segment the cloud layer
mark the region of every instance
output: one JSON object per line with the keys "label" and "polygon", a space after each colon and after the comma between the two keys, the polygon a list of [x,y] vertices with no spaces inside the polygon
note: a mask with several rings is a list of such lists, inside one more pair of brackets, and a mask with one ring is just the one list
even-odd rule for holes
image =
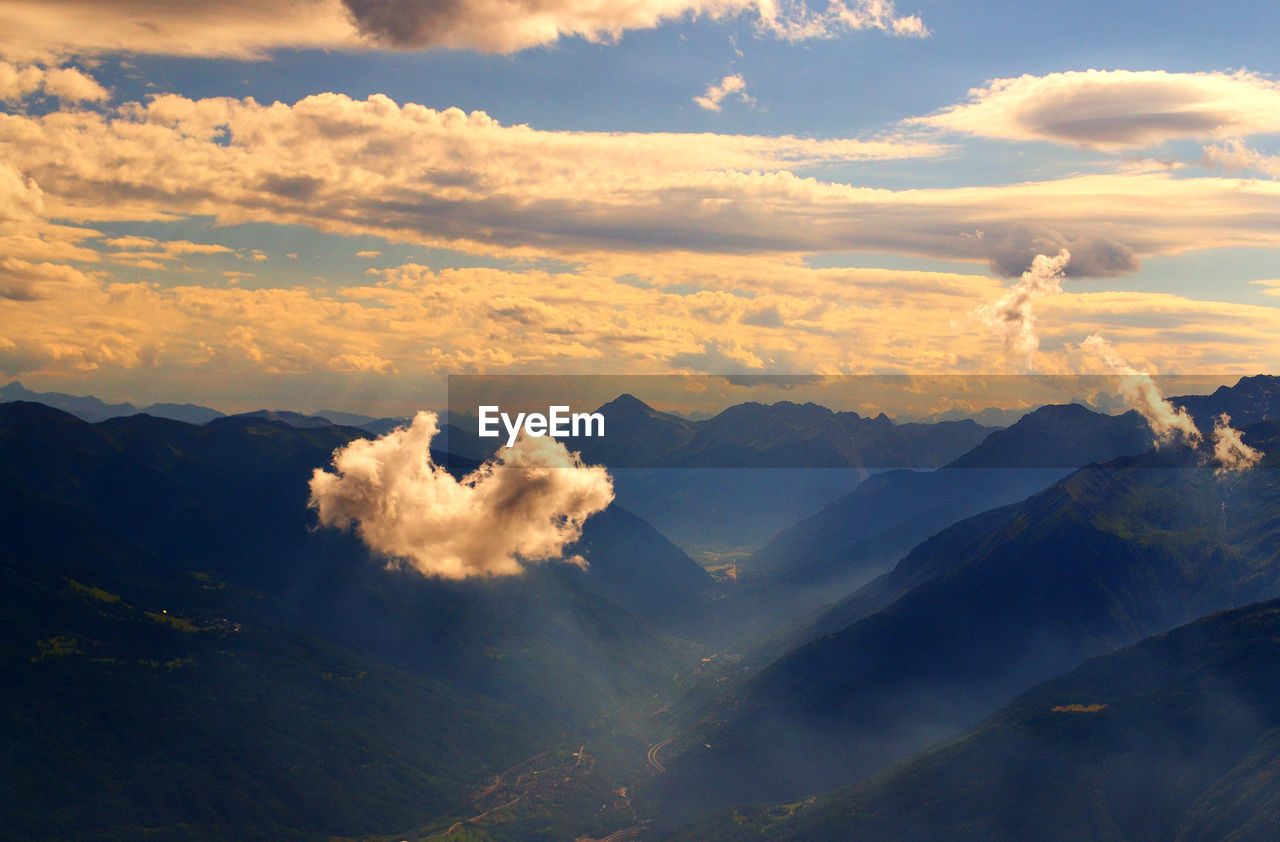
{"label": "cloud layer", "polygon": [[[561,558],[565,547],[579,538],[584,520],[607,507],[613,497],[612,481],[602,466],[586,466],[554,439],[522,437],[516,444],[460,481],[432,462],[428,447],[438,430],[435,413],[418,412],[411,425],[374,440],[357,439],[334,453],[333,472],[317,469],[310,482],[311,504],[323,525],[354,530],[369,547],[429,576],[457,579],[479,576],[507,576],[520,574],[526,564]],[[586,563],[577,557],[568,560],[581,566]]]}
{"label": "cloud layer", "polygon": [[218,98],[195,100],[169,95],[100,112],[64,111],[42,116],[0,115],[0,154],[41,187],[48,216],[88,223],[208,214],[224,225],[248,222],[299,224],[335,234],[366,234],[487,254],[577,256],[601,252],[702,251],[712,254],[870,250],[936,258],[987,261],[1001,274],[1018,276],[1038,253],[1072,252],[1069,274],[1106,276],[1134,270],[1141,256],[1223,246],[1280,245],[1280,182],[1214,178],[1175,178],[1164,172],[1112,173],[1006,185],[906,190],[872,189],[798,174],[839,163],[932,156],[941,151],[934,145],[897,139],[867,140],[700,134],[563,132],[504,125],[486,114],[398,105],[383,95],[359,100],[323,93],[290,105]]}
{"label": "cloud layer", "polygon": [[597,42],[616,40],[629,30],[650,29],[669,22],[698,16],[714,19],[751,17],[761,33],[791,41],[833,37],[845,32],[872,29],[903,37],[925,37],[929,32],[918,15],[897,15],[892,0],[830,0],[824,10],[813,10],[801,0],[639,0],[622,4],[589,0],[265,0],[228,0],[202,4],[189,0],[0,0],[0,55],[23,59],[123,51],[171,55],[261,58],[275,48],[396,49],[455,48],[504,53],[550,44],[570,36]]}

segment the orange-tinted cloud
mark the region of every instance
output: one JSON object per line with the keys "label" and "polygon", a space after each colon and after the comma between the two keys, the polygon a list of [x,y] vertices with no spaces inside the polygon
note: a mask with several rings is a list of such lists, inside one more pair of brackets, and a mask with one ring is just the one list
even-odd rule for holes
{"label": "orange-tinted cloud", "polygon": [[0,0],[0,55],[24,59],[117,52],[261,58],[276,48],[398,49],[455,48],[504,53],[550,44],[570,36],[597,42],[617,40],[624,33],[697,16],[719,19],[753,17],[760,32],[790,41],[832,37],[846,32],[872,29],[903,37],[924,37],[929,32],[918,15],[898,15],[891,0],[829,0],[825,9],[816,10],[797,0],[644,0],[626,3],[604,3],[575,0],[513,0],[501,3],[478,0],[228,0],[202,4],[191,0]]}

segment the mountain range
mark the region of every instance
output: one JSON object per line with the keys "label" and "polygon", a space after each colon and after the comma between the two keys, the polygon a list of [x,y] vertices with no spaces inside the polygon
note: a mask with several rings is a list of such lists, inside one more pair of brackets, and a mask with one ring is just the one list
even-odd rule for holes
{"label": "mountain range", "polygon": [[[570,548],[590,565],[538,564],[514,578],[429,579],[371,552],[352,534],[317,527],[306,482],[343,445],[379,431],[303,414],[268,410],[189,423],[144,412],[91,423],[39,402],[0,401],[0,611],[8,630],[0,651],[0,818],[12,839],[160,839],[460,838],[897,839],[1273,839],[1280,817],[1269,783],[1280,755],[1275,685],[1280,597],[1280,378],[1250,377],[1208,395],[1176,398],[1205,430],[1225,411],[1265,460],[1244,472],[1215,472],[1211,446],[1152,448],[1151,430],[1133,412],[1110,417],[1077,405],[1042,406],[1006,428],[898,423],[801,404],[744,404],[700,422],[666,414],[625,395],[608,404],[612,437],[586,460],[645,467],[612,467],[619,495]],[[698,543],[745,547],[733,580],[715,582],[685,549]],[[431,453],[461,478],[486,454]]]}
{"label": "mountain range", "polygon": [[541,565],[516,578],[450,582],[388,567],[348,534],[316,529],[307,502],[307,479],[337,447],[367,433],[343,426],[298,427],[265,417],[227,417],[199,426],[141,415],[90,424],[39,403],[0,404],[0,516],[6,540],[0,551],[6,633],[1,666],[6,689],[0,796],[9,839],[55,838],[270,839],[403,831],[427,817],[465,810],[471,786],[486,775],[604,727],[606,747],[628,739],[612,716],[666,686],[671,674],[696,661],[691,645],[668,634],[673,606],[695,615],[711,582],[701,568],[635,516],[613,509],[591,525],[578,548],[593,566]]}
{"label": "mountain range", "polygon": [[704,820],[669,837],[673,842],[727,842],[731,840],[807,840],[845,838],[879,842],[1024,842],[1132,842],[1161,839],[1182,842],[1263,842],[1274,838],[1280,819],[1280,794],[1273,783],[1280,770],[1280,600],[1218,613],[1087,662],[1063,676],[1037,686],[982,723],[904,765],[855,786],[783,806],[739,809]]}
{"label": "mountain range", "polygon": [[[965,520],[929,539],[893,568],[888,585],[899,591],[876,599],[859,620],[785,654],[753,677],[741,694],[692,732],[684,751],[667,762],[671,771],[655,784],[669,813],[689,815],[685,806],[786,799],[862,777],[994,711],[1019,692],[1084,660],[1216,610],[1280,595],[1280,490],[1274,454],[1259,468],[1223,478],[1203,465],[1203,452],[1167,448],[1084,468],[1023,502]],[[1280,428],[1272,421],[1246,427],[1246,441],[1267,453],[1280,454]]]}

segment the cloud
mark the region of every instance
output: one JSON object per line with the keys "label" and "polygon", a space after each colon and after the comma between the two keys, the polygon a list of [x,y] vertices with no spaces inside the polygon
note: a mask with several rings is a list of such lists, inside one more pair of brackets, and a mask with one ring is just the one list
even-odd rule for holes
{"label": "cloud", "polygon": [[3,0],[0,4],[0,55],[24,59],[46,60],[62,56],[121,52],[192,56],[262,58],[275,48],[358,48],[360,39],[340,0],[221,0],[213,3],[184,0]]}
{"label": "cloud", "polygon": [[993,271],[1005,277],[1015,276],[1027,269],[1038,255],[1068,250],[1073,257],[1064,270],[1067,277],[1106,277],[1130,273],[1140,268],[1140,263],[1131,247],[1100,234],[1084,234],[1070,237],[1044,225],[1017,223],[1000,227],[990,233],[985,232],[976,251],[987,258]]}
{"label": "cloud", "polygon": [[173,262],[192,255],[212,255],[233,253],[232,249],[223,245],[198,243],[184,240],[159,240],[139,235],[104,239],[104,243],[111,250],[104,253],[105,258],[113,262],[148,269],[162,269]]}
{"label": "cloud", "polygon": [[57,288],[64,291],[79,288],[91,288],[95,286],[93,280],[82,272],[70,266],[48,263],[34,263],[0,255],[0,297],[16,301],[31,301],[47,297],[51,294],[51,288]]}
{"label": "cloud", "polygon": [[1129,407],[1137,411],[1146,419],[1156,438],[1157,446],[1162,443],[1173,443],[1180,439],[1187,444],[1199,444],[1203,438],[1184,408],[1174,406],[1163,396],[1149,374],[1132,367],[1117,353],[1105,338],[1095,334],[1088,337],[1081,346],[1084,350],[1101,358],[1110,370],[1119,376],[1122,396]]}
{"label": "cloud", "polygon": [[753,98],[746,93],[746,83],[741,74],[724,76],[719,83],[714,83],[708,86],[703,95],[693,97],[693,101],[705,110],[717,112],[721,111],[723,99],[732,95],[737,95],[738,100],[747,104],[754,102]]}
{"label": "cloud", "polygon": [[969,92],[969,101],[909,122],[984,137],[1012,140],[1040,140],[1106,150],[1147,148],[1177,138],[1235,137],[1280,131],[1280,84],[1250,72],[1174,73],[1165,71],[1087,70],[997,79]]}
{"label": "cloud", "polygon": [[1041,254],[1035,257],[1030,266],[1008,292],[993,304],[981,305],[974,313],[993,334],[1002,339],[1007,354],[1018,361],[1024,367],[1029,367],[1040,342],[1036,332],[1036,321],[1032,306],[1034,300],[1039,297],[1062,293],[1061,280],[1071,258],[1070,252],[1063,248],[1054,258]]}
{"label": "cloud", "polygon": [[1230,416],[1223,413],[1214,419],[1213,439],[1214,451],[1214,459],[1218,464],[1215,474],[1220,476],[1249,469],[1258,464],[1262,458],[1261,453],[1243,442],[1241,432],[1230,426]]}
{"label": "cloud", "polygon": [[759,15],[759,27],[785,40],[794,41],[834,37],[841,32],[874,29],[885,31],[901,37],[925,38],[931,34],[919,15],[899,16],[892,0],[831,0],[823,11],[814,10],[801,0],[756,0],[754,5]]}
{"label": "cloud", "polygon": [[110,99],[110,92],[91,77],[74,67],[62,67],[46,68],[31,64],[15,64],[0,60],[0,101],[14,103],[38,93],[58,98],[64,103],[99,102]]}
{"label": "cloud", "polygon": [[348,353],[336,355],[329,360],[328,366],[332,371],[349,372],[391,374],[397,373],[397,369],[392,361],[367,352],[365,353]]}
{"label": "cloud", "polygon": [[8,163],[0,159],[0,224],[35,221],[41,214],[43,209],[43,195],[37,183]]}
{"label": "cloud", "polygon": [[[334,453],[332,472],[316,469],[310,483],[310,506],[316,510],[322,525],[354,530],[369,547],[427,575],[458,580],[475,576],[507,576],[520,574],[526,564],[560,558],[566,546],[578,539],[585,519],[608,506],[613,497],[612,481],[603,466],[586,466],[554,439],[522,437],[515,445],[459,481],[431,461],[428,444],[438,431],[436,414],[419,411],[411,424],[374,440],[357,439]],[[576,556],[568,561],[582,565],[586,562]]]}
{"label": "cloud", "polygon": [[19,101],[39,91],[43,85],[44,75],[42,68],[32,65],[17,65],[0,60],[0,101],[13,102]]}
{"label": "cloud", "polygon": [[47,95],[57,97],[66,102],[100,102],[110,99],[110,92],[91,77],[73,67],[64,67],[46,71],[44,81],[44,91]]}
{"label": "cloud", "polygon": [[1231,139],[1221,144],[1207,146],[1204,150],[1204,160],[1206,165],[1230,172],[1255,172],[1274,178],[1280,178],[1280,156],[1264,154],[1249,147],[1238,139]]}
{"label": "cloud", "polygon": [[405,49],[453,48],[505,53],[551,44],[570,36],[594,42],[615,42],[627,31],[646,29],[697,16],[716,20],[754,18],[759,32],[790,41],[833,37],[850,31],[879,30],[898,37],[925,37],[930,33],[918,15],[899,16],[890,0],[831,0],[822,11],[797,0],[639,0],[627,3],[586,2],[582,0],[331,0],[226,0],[216,3],[198,3],[191,0],[5,0],[0,3],[0,55],[27,59],[110,52],[126,52],[194,56],[221,56],[256,59],[282,48]]}
{"label": "cloud", "polygon": [[[1000,299],[1008,286],[985,274],[810,266],[801,256],[655,253],[596,253],[580,264],[551,271],[527,266],[442,269],[413,264],[312,280],[308,268],[282,263],[247,287],[230,285],[217,270],[236,267],[229,259],[197,257],[142,283],[112,261],[100,261],[83,284],[43,281],[25,301],[0,297],[0,331],[13,345],[0,350],[0,370],[34,380],[58,378],[57,391],[140,393],[244,409],[327,394],[329,407],[340,401],[396,402],[377,412],[402,415],[444,389],[443,373],[650,373],[658,371],[996,373],[1008,370],[1004,349],[972,325],[975,305]],[[1280,369],[1280,308],[1152,292],[1066,290],[1037,311],[1038,372],[1079,373],[1079,337],[1098,332],[1125,346],[1130,358],[1186,373],[1243,374]],[[205,269],[199,280],[178,268],[187,264]]]}
{"label": "cloud", "polygon": [[796,173],[829,164],[936,155],[939,147],[893,141],[702,134],[565,132],[504,125],[483,112],[438,111],[376,95],[363,101],[322,93],[291,105],[227,99],[192,100],[171,94],[98,112],[81,111],[40,116],[0,115],[0,154],[42,188],[48,216],[89,224],[211,215],[220,225],[253,222],[306,225],[330,233],[368,235],[489,255],[577,257],[602,252],[790,253],[870,250],[933,258],[990,261],[1001,274],[1020,275],[1036,254],[1071,250],[1070,275],[1108,275],[1131,271],[1141,256],[1204,248],[1280,245],[1280,181],[1172,177],[1168,172],[1113,173],[1007,185],[903,190],[865,188]]}

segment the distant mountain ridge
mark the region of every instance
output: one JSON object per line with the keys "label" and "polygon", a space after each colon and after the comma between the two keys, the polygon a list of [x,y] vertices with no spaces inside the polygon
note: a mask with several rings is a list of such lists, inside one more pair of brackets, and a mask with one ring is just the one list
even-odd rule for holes
{"label": "distant mountain ridge", "polygon": [[[1046,405],[1028,413],[1008,428],[992,431],[976,446],[935,472],[890,471],[871,477],[850,494],[774,537],[743,565],[755,575],[808,583],[862,581],[881,572],[926,538],[967,517],[1022,500],[1086,464],[1139,454],[1151,447],[1153,437],[1145,421],[1134,411],[1108,416],[1078,404]],[[1188,406],[1206,435],[1211,432],[1214,416],[1227,411],[1237,426],[1280,417],[1280,377],[1261,376],[1241,378],[1234,386],[1224,386],[1207,396],[1172,397],[1173,404]]]}
{"label": "distant mountain ridge", "polygon": [[55,392],[39,393],[26,389],[20,382],[15,380],[0,388],[0,402],[25,401],[40,403],[63,410],[92,423],[115,417],[132,415],[140,413],[196,424],[202,424],[226,414],[210,408],[191,404],[157,403],[140,408],[130,403],[108,403],[91,396],[78,396]]}
{"label": "distant mountain ridge", "polygon": [[934,423],[896,423],[883,414],[867,418],[855,412],[837,411],[812,403],[800,404],[784,401],[771,404],[748,402],[731,406],[708,419],[695,421],[657,410],[632,395],[625,394],[597,408],[605,419],[606,436],[565,438],[566,446],[581,452],[586,460],[620,468],[723,468],[784,467],[799,468],[926,467],[942,465],[978,444],[991,430],[969,419]]}
{"label": "distant mountain ridge", "polygon": [[[202,425],[219,418],[229,417],[227,413],[207,407],[193,404],[155,403],[145,406],[137,406],[131,403],[109,403],[92,396],[77,396],[56,392],[41,393],[29,390],[16,380],[0,388],[0,403],[23,401],[39,403],[62,410],[91,423],[139,414]],[[334,425],[354,427],[381,435],[406,422],[405,418],[377,418],[355,413],[327,411],[310,415],[287,410],[270,410],[264,408],[239,415],[277,420],[295,427],[306,428]]]}

